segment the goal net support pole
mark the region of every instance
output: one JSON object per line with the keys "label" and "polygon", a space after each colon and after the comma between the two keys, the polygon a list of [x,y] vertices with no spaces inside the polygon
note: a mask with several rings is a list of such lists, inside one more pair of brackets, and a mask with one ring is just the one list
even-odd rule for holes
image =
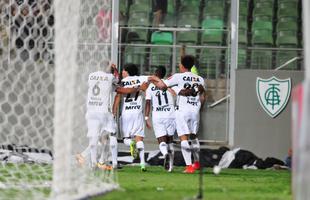
{"label": "goal net support pole", "polygon": [[55,79],[55,114],[54,123],[55,127],[54,138],[54,151],[53,176],[53,185],[52,189],[53,195],[59,199],[69,198],[65,194],[70,193],[71,187],[72,187],[70,182],[72,161],[70,153],[72,148],[73,126],[72,120],[74,115],[73,111],[74,93],[74,88],[76,84],[75,76],[75,72],[78,68],[76,62],[76,58],[78,46],[78,37],[77,33],[79,21],[79,14],[80,0],[55,0],[55,50],[56,54]]}
{"label": "goal net support pole", "polygon": [[[88,166],[78,167],[74,158],[74,155],[82,151],[80,142],[85,144],[87,132],[85,116],[86,112],[85,106],[87,93],[87,80],[89,73],[100,70],[105,72],[111,59],[111,48],[112,4],[112,0],[55,0],[55,55],[56,59],[55,76],[56,81],[55,86],[55,113],[54,124],[55,128],[54,139],[54,154],[53,173],[52,196],[56,200],[75,199],[79,199],[104,193],[112,190],[118,187],[113,170],[102,170],[100,171],[92,169]],[[108,144],[101,142],[101,151],[105,153],[104,157],[105,159],[104,163],[109,164],[109,151],[105,150]],[[83,142],[79,141],[79,138],[83,138]],[[117,48],[117,41],[114,42]]]}
{"label": "goal net support pole", "polygon": [[112,63],[116,64],[117,67],[118,65],[118,49],[119,27],[119,0],[113,0],[112,3],[112,26],[111,43],[111,59]]}
{"label": "goal net support pole", "polygon": [[[301,86],[298,86],[295,90],[297,95],[293,96],[293,108],[292,113],[293,125],[292,123],[293,131],[293,187],[293,199],[298,200],[308,199],[310,195],[310,152],[310,136],[309,132],[310,128],[310,22],[310,13],[308,12],[310,8],[310,2],[307,0],[303,0],[302,4],[303,14],[303,23],[304,55],[305,77],[304,81]],[[296,97],[298,95],[299,99]]]}

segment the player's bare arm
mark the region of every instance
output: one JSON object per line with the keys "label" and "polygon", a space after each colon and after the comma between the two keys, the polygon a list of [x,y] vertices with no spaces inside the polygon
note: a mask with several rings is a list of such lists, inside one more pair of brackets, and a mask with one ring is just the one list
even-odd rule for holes
{"label": "player's bare arm", "polygon": [[168,88],[166,84],[158,77],[154,75],[148,77],[148,81],[152,82],[154,85],[163,90],[166,90]]}
{"label": "player's bare arm", "polygon": [[116,88],[115,92],[116,91],[119,94],[128,94],[135,93],[139,91],[145,91],[147,89],[148,85],[148,83],[141,83],[143,84],[137,87],[128,88],[120,87]]}
{"label": "player's bare arm", "polygon": [[117,87],[115,91],[119,94],[129,94],[138,92],[140,89],[139,87],[126,88],[122,87]]}
{"label": "player's bare arm", "polygon": [[184,89],[180,90],[180,93],[179,91],[178,95],[183,96],[194,96],[195,94],[195,93],[194,89],[190,88],[188,89]]}
{"label": "player's bare arm", "polygon": [[202,85],[198,85],[197,87],[188,88],[180,90],[180,93],[179,91],[178,95],[185,96],[196,96],[198,94],[200,95],[205,93],[205,90],[203,86]]}
{"label": "player's bare arm", "polygon": [[200,111],[202,111],[203,110],[206,99],[205,95],[200,95],[200,100],[201,104]]}
{"label": "player's bare arm", "polygon": [[115,95],[112,111],[113,115],[116,116],[118,111],[121,99],[122,94],[121,96],[121,94],[116,94],[116,97]]}
{"label": "player's bare arm", "polygon": [[172,89],[170,88],[167,89],[174,97],[177,96],[176,92]]}
{"label": "player's bare arm", "polygon": [[117,80],[119,80],[119,73],[117,68],[115,64],[112,63],[111,65],[112,73]]}
{"label": "player's bare arm", "polygon": [[140,91],[146,91],[147,87],[148,89],[149,83],[147,82],[145,82],[141,84],[140,87]]}
{"label": "player's bare arm", "polygon": [[148,129],[152,128],[152,127],[149,117],[151,106],[151,100],[146,100],[145,107],[145,120],[147,128],[150,128]]}
{"label": "player's bare arm", "polygon": [[199,91],[199,96],[201,104],[200,111],[202,111],[204,107],[205,102],[207,98],[207,94],[203,86],[200,85],[201,87]]}
{"label": "player's bare arm", "polygon": [[198,90],[200,94],[205,93],[205,87],[204,89],[203,85],[198,85]]}

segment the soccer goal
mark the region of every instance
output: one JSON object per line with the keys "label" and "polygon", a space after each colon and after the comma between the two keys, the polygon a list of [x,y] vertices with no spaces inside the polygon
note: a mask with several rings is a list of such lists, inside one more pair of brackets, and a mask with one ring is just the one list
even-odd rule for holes
{"label": "soccer goal", "polygon": [[[116,177],[113,171],[95,171],[86,166],[77,165],[75,154],[79,153],[87,147],[88,143],[86,135],[87,131],[85,116],[86,108],[87,82],[88,74],[93,71],[106,66],[110,59],[110,48],[112,0],[4,0],[0,4],[0,119],[0,199],[78,199],[107,192],[118,187]],[[107,149],[105,158],[109,161],[109,153]]]}

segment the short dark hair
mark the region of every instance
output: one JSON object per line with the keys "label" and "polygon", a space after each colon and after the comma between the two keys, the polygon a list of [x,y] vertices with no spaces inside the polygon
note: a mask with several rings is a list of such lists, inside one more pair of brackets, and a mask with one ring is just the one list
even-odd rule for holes
{"label": "short dark hair", "polygon": [[181,60],[181,64],[187,69],[189,70],[193,67],[195,60],[194,56],[190,55],[187,55],[183,56]]}
{"label": "short dark hair", "polygon": [[156,76],[157,76],[162,79],[163,78],[165,77],[166,73],[166,68],[163,66],[158,66],[155,71]]}
{"label": "short dark hair", "polygon": [[138,65],[136,65],[132,63],[128,63],[127,65],[126,63],[123,69],[128,72],[129,76],[132,76],[139,75],[139,70],[137,66]]}

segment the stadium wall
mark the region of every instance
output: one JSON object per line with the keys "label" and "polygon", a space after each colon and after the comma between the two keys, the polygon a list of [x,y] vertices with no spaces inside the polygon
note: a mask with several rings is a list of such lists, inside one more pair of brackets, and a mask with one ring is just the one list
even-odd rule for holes
{"label": "stadium wall", "polygon": [[266,157],[276,157],[283,160],[287,154],[288,149],[291,147],[291,103],[292,99],[290,98],[285,108],[277,117],[273,118],[266,113],[260,104],[256,92],[256,81],[257,77],[265,79],[271,78],[273,75],[279,79],[284,79],[291,78],[292,88],[304,79],[304,72],[296,71],[283,71],[261,70],[236,70],[236,91],[235,99],[236,97],[235,122],[234,146],[249,150],[253,152],[258,156],[263,158]]}

